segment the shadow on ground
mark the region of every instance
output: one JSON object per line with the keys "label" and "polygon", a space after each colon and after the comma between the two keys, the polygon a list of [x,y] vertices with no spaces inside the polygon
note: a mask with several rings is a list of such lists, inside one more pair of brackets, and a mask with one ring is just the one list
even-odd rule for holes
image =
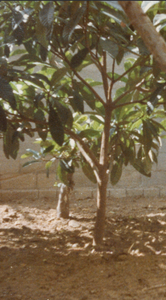
{"label": "shadow on ground", "polygon": [[128,200],[127,210],[120,209],[123,203],[117,201],[108,206],[106,223],[105,236],[103,247],[97,250],[92,245],[93,230],[95,219],[95,203],[92,198],[87,201],[71,202],[71,217],[67,220],[56,220],[56,209],[48,202],[42,205],[13,203],[5,203],[0,206],[0,299],[11,300],[52,300],[97,300],[102,299],[111,300],[165,299],[166,297],[166,263],[165,259],[166,251],[166,219],[165,206],[161,205],[161,201],[155,202],[149,206],[149,200],[143,199],[130,205]]}

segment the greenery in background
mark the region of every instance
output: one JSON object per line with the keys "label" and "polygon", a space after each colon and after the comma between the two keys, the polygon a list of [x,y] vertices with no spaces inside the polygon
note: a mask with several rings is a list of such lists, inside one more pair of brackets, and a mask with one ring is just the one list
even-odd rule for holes
{"label": "greenery in background", "polygon": [[[4,152],[7,158],[11,157],[16,159],[20,143],[24,141],[26,135],[33,137],[36,131],[39,137],[37,141],[41,147],[40,153],[28,148],[24,157],[34,157],[25,166],[41,160],[46,160],[46,167],[48,171],[53,162],[58,160],[57,174],[60,180],[67,184],[67,173],[74,172],[74,168],[80,166],[85,174],[90,180],[98,185],[98,205],[95,241],[96,245],[101,242],[104,233],[99,231],[99,223],[104,221],[105,207],[101,213],[99,206],[105,205],[106,190],[109,176],[111,182],[114,186],[119,180],[124,166],[131,165],[143,175],[150,177],[153,163],[157,161],[158,152],[161,145],[161,134],[165,128],[166,88],[166,74],[161,71],[138,34],[130,24],[126,15],[117,1],[0,1],[0,128]],[[166,13],[165,1],[144,1],[140,3],[145,13],[149,16],[157,30],[165,39],[166,33]],[[82,71],[91,64],[101,76],[101,82],[88,78],[84,79]],[[104,97],[100,96],[95,89],[98,85],[103,87]],[[116,65],[121,65],[125,68],[123,74],[118,74]],[[122,86],[113,92],[118,82]],[[109,57],[113,58],[110,66]],[[50,159],[46,158],[47,154],[51,155]]]}

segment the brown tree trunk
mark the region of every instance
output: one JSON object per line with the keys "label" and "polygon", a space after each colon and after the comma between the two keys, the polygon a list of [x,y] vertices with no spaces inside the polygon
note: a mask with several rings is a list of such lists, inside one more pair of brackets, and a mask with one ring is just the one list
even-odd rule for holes
{"label": "brown tree trunk", "polygon": [[102,244],[104,234],[105,222],[106,201],[107,195],[107,189],[109,170],[109,159],[108,155],[109,141],[110,123],[112,110],[111,112],[111,106],[107,105],[106,104],[105,111],[105,123],[104,130],[102,136],[101,142],[100,157],[99,161],[100,165],[98,175],[97,184],[98,182],[97,193],[97,215],[94,233],[93,245],[98,245]]}
{"label": "brown tree trunk", "polygon": [[107,170],[103,170],[103,173],[102,171],[100,177],[102,182],[98,183],[97,192],[97,212],[96,221],[95,225],[94,232],[93,244],[94,246],[102,244],[104,234],[105,224],[105,219],[106,205],[107,193],[107,189],[108,177]]}
{"label": "brown tree trunk", "polygon": [[58,200],[57,209],[57,219],[62,218],[66,219],[69,218],[69,200],[70,194],[73,189],[74,185],[73,177],[73,173],[68,173],[67,176],[68,181],[68,185],[62,184],[61,185]]}
{"label": "brown tree trunk", "polygon": [[70,188],[64,184],[61,184],[58,200],[57,211],[57,218],[60,219],[58,218],[62,218],[66,219],[69,218],[69,198]]}

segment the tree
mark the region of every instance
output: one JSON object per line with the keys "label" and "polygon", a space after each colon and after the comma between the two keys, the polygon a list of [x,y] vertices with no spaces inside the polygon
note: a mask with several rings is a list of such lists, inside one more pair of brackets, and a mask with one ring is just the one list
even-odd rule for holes
{"label": "tree", "polygon": [[[25,1],[1,1],[0,6],[1,45],[0,90],[0,129],[3,135],[4,151],[7,158],[11,157],[15,159],[19,148],[19,141],[23,141],[26,134],[32,137],[36,131],[41,139],[41,153],[43,157],[48,153],[53,154],[53,159],[47,162],[48,169],[54,159],[59,158],[58,174],[61,180],[67,183],[67,174],[72,173],[75,167],[81,166],[83,171],[90,180],[97,183],[97,214],[94,232],[94,245],[100,245],[103,239],[105,218],[107,185],[110,177],[112,185],[116,184],[121,177],[123,166],[131,165],[143,175],[150,177],[153,162],[157,162],[157,157],[161,142],[160,136],[165,127],[165,83],[166,75],[158,66],[156,59],[151,54],[141,37],[130,22],[121,5],[116,1]],[[165,15],[163,15],[164,1],[144,1],[141,6],[149,16],[160,33],[165,37]],[[81,71],[89,65],[95,66],[102,78],[101,83],[91,79],[84,79]],[[124,74],[117,74],[116,66],[124,63]],[[94,86],[103,85],[104,97],[100,96]],[[37,161],[39,157],[35,151],[31,150],[27,154],[36,158],[33,162]],[[119,82],[123,85],[115,91],[115,96],[113,90]],[[11,52],[11,45],[18,46]],[[112,64],[110,69],[109,55],[112,59]],[[14,59],[18,53],[20,58]]]}

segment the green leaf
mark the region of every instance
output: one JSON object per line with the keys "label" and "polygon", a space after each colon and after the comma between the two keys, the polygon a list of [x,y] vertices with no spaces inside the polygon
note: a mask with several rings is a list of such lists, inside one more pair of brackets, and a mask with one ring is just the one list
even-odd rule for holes
{"label": "green leaf", "polygon": [[38,163],[40,161],[36,160],[32,160],[34,161],[27,162],[22,165],[22,167],[26,167],[34,163]]}
{"label": "green leaf", "polygon": [[68,108],[64,105],[59,102],[58,100],[54,100],[53,103],[56,108],[62,123],[65,127],[66,124],[70,129],[72,126],[73,122],[73,118],[72,113],[69,108]]}
{"label": "green leaf", "polygon": [[[84,100],[93,111],[95,109],[95,105],[97,101],[96,102],[96,98],[92,92],[83,84],[81,82],[73,81],[73,90],[79,95],[81,95],[83,102]],[[73,107],[74,109],[76,108],[74,107]]]}
{"label": "green leaf", "polygon": [[151,121],[151,120],[146,119],[148,120],[146,120],[147,126],[148,126],[150,130],[152,135],[157,138],[158,141],[159,132],[159,128],[155,127]]}
{"label": "green leaf", "polygon": [[91,182],[96,183],[96,181],[97,183],[96,178],[94,174],[93,170],[87,162],[83,161],[81,163],[82,170],[85,175]]}
{"label": "green leaf", "polygon": [[164,84],[159,84],[159,85],[156,89],[151,95],[149,101],[147,103],[147,111],[148,115],[150,115],[154,109],[160,99],[160,97],[159,97],[163,90],[165,86],[165,82]]}
{"label": "green leaf", "polygon": [[[25,29],[24,24],[21,19],[17,24],[15,21],[15,25],[13,21],[12,24],[13,22],[13,30],[14,28],[12,35],[15,38],[18,45],[21,45],[23,41],[25,34],[24,27]],[[20,16],[21,14],[21,18],[23,17],[21,13]]]}
{"label": "green leaf", "polygon": [[153,5],[154,5],[160,2],[161,1],[142,1],[141,7],[145,14]]}
{"label": "green leaf", "polygon": [[153,21],[153,25],[155,26],[161,23],[161,22],[166,20],[166,14],[156,14],[154,17]]}
{"label": "green leaf", "polygon": [[44,124],[46,122],[44,112],[40,109],[39,109],[35,112],[34,116],[34,120],[38,121],[43,122],[43,125],[42,123],[40,124],[41,123],[36,123],[36,128],[38,129],[38,133],[40,137],[41,137],[43,141],[45,141],[47,137],[47,131],[45,130],[45,126]]}
{"label": "green leaf", "polygon": [[29,75],[22,75],[21,78],[24,79],[24,84],[25,82],[28,86],[30,81],[31,85],[32,86],[33,86],[37,88],[43,88],[41,89],[45,88],[43,84],[43,82],[36,78],[35,77],[37,76]]}
{"label": "green leaf", "polygon": [[97,116],[97,114],[95,115],[91,115],[90,118],[95,121],[99,123],[100,124],[104,125],[104,121],[103,117]]}
{"label": "green leaf", "polygon": [[[99,8],[101,13],[107,16],[112,19],[117,23],[120,25],[121,25],[121,22],[125,23],[127,27],[126,21],[127,17],[126,19],[125,13],[124,15],[121,11],[116,11],[116,10],[111,8],[111,7],[104,5],[104,1],[96,1],[95,5]],[[110,6],[111,4],[114,1],[110,1]]]}
{"label": "green leaf", "polygon": [[7,120],[5,112],[1,105],[0,106],[0,131],[5,132],[7,129]]}
{"label": "green leaf", "polygon": [[47,147],[43,152],[43,154],[45,154],[51,152],[55,147],[55,145],[51,145]]}
{"label": "green leaf", "polygon": [[86,1],[83,1],[82,3],[82,7],[79,7],[78,9],[66,24],[64,27],[62,34],[63,41],[65,45],[67,45],[73,33],[76,26],[77,25],[84,14],[86,10]]}
{"label": "green leaf", "polygon": [[33,156],[33,154],[29,152],[24,154],[22,156],[21,154],[21,159],[23,159]]}
{"label": "green leaf", "polygon": [[16,130],[8,124],[8,126],[6,132],[4,132],[3,137],[3,149],[6,157],[9,159],[10,155],[13,159],[15,159],[17,158],[17,154],[19,149],[19,143],[18,138],[15,138],[13,141],[13,135],[15,134]]}
{"label": "green leaf", "polygon": [[11,29],[16,30],[14,29],[18,28],[18,26],[22,23],[23,19],[23,14],[20,12],[16,10],[13,10],[13,18],[12,22],[13,20],[12,25],[13,28]]}
{"label": "green leaf", "polygon": [[[39,122],[45,121],[45,119],[44,112],[40,109],[39,109],[35,112],[34,117],[34,119],[37,121],[41,121]],[[38,123],[37,125],[39,125]]]}
{"label": "green leaf", "polygon": [[111,171],[110,178],[111,183],[112,185],[116,185],[120,179],[122,174],[122,172],[123,160],[121,159],[117,160],[119,161],[115,161]]}
{"label": "green leaf", "polygon": [[118,4],[118,1],[105,1],[106,3],[119,10],[124,12],[123,8]]}
{"label": "green leaf", "polygon": [[133,164],[132,164],[135,169],[140,173],[145,176],[150,177],[151,177],[151,172],[146,173],[146,164],[141,160],[143,159],[138,158],[136,159],[135,160]]}
{"label": "green leaf", "polygon": [[145,120],[141,121],[143,122],[143,141],[145,152],[147,155],[152,146],[152,140],[151,131],[150,131],[146,121]]}
{"label": "green leaf", "polygon": [[119,47],[118,46],[114,41],[106,39],[107,38],[102,38],[101,36],[100,40],[100,44],[103,49],[104,50],[110,54],[112,58],[116,58],[118,54],[119,50]]}
{"label": "green leaf", "polygon": [[50,86],[51,84],[51,88],[52,87],[58,82],[66,75],[67,70],[68,69],[64,67],[60,69],[57,70],[57,72],[56,70],[52,76]]}
{"label": "green leaf", "polygon": [[59,146],[62,146],[64,139],[64,132],[62,124],[59,116],[57,112],[53,109],[52,105],[50,105],[49,116],[49,122],[50,132],[53,139]]}
{"label": "green leaf", "polygon": [[50,80],[48,79],[49,78],[44,75],[39,73],[33,73],[32,75],[36,77],[37,79],[45,81],[49,86],[50,84]]}
{"label": "green leaf", "polygon": [[57,169],[57,174],[61,182],[63,182],[67,187],[69,185],[68,176],[67,177],[68,173],[68,172],[65,171],[63,167],[62,169],[60,162],[59,163]]}
{"label": "green leaf", "polygon": [[40,45],[40,56],[43,61],[46,61],[48,52],[47,48],[42,45]]}
{"label": "green leaf", "polygon": [[91,137],[96,137],[96,138],[100,135],[100,131],[92,129],[84,129],[86,130],[82,130],[79,135],[79,136],[83,138],[84,137],[93,138]]}
{"label": "green leaf", "polygon": [[[41,58],[42,58],[44,62],[45,60],[46,52],[48,45],[48,41],[46,37],[46,30],[47,32],[45,25],[44,27],[40,21],[39,19],[36,24],[36,35],[37,39],[40,44],[40,52]],[[44,54],[42,54],[42,51],[44,51]]]}
{"label": "green leaf", "polygon": [[75,111],[80,111],[78,112],[84,113],[84,102],[82,97],[77,91],[73,91],[73,99],[70,99],[70,103],[73,104],[73,107]]}
{"label": "green leaf", "polygon": [[68,173],[74,173],[74,167],[69,165],[67,160],[63,160],[65,159],[61,160],[60,161],[60,165],[63,170]]}
{"label": "green leaf", "polygon": [[8,102],[13,110],[17,109],[16,108],[16,101],[14,96],[13,91],[10,85],[5,79],[0,76],[0,97]]}
{"label": "green leaf", "polygon": [[52,24],[54,20],[54,7],[53,2],[49,1],[51,2],[49,2],[45,5],[44,6],[42,9],[41,11],[40,9],[39,16],[40,22],[41,22],[43,26],[45,26],[47,28],[51,27]]}
{"label": "green leaf", "polygon": [[49,161],[45,164],[45,168],[48,169],[52,166],[53,161]]}
{"label": "green leaf", "polygon": [[124,49],[120,48],[119,47],[119,51],[117,56],[116,57],[116,61],[119,66],[122,61],[125,53]]}
{"label": "green leaf", "polygon": [[38,151],[36,151],[32,149],[28,149],[30,148],[26,149],[27,152],[32,154],[34,158],[39,159],[41,157]]}
{"label": "green leaf", "polygon": [[137,46],[138,44],[139,51],[141,55],[145,55],[145,56],[150,54],[149,50],[148,50],[143,41],[142,38],[139,38],[137,41]]}
{"label": "green leaf", "polygon": [[13,56],[22,54],[28,52],[24,49],[17,49],[13,51],[13,53],[12,51],[10,55]]}
{"label": "green leaf", "polygon": [[78,51],[78,53],[73,56],[71,60],[70,64],[72,68],[76,68],[79,67],[84,60],[89,51],[88,48],[84,48],[84,49]]}
{"label": "green leaf", "polygon": [[32,54],[28,54],[30,53],[23,55],[22,56],[18,58],[19,59],[15,61],[15,65],[17,66],[18,64],[18,66],[22,64],[20,63],[23,63],[24,67],[26,63],[32,63],[30,64],[35,63],[42,63],[41,59],[37,56]]}
{"label": "green leaf", "polygon": [[165,129],[161,123],[159,123],[153,119],[151,119],[151,121],[156,128],[157,126],[157,128],[162,130],[163,131],[164,130],[165,132]]}

